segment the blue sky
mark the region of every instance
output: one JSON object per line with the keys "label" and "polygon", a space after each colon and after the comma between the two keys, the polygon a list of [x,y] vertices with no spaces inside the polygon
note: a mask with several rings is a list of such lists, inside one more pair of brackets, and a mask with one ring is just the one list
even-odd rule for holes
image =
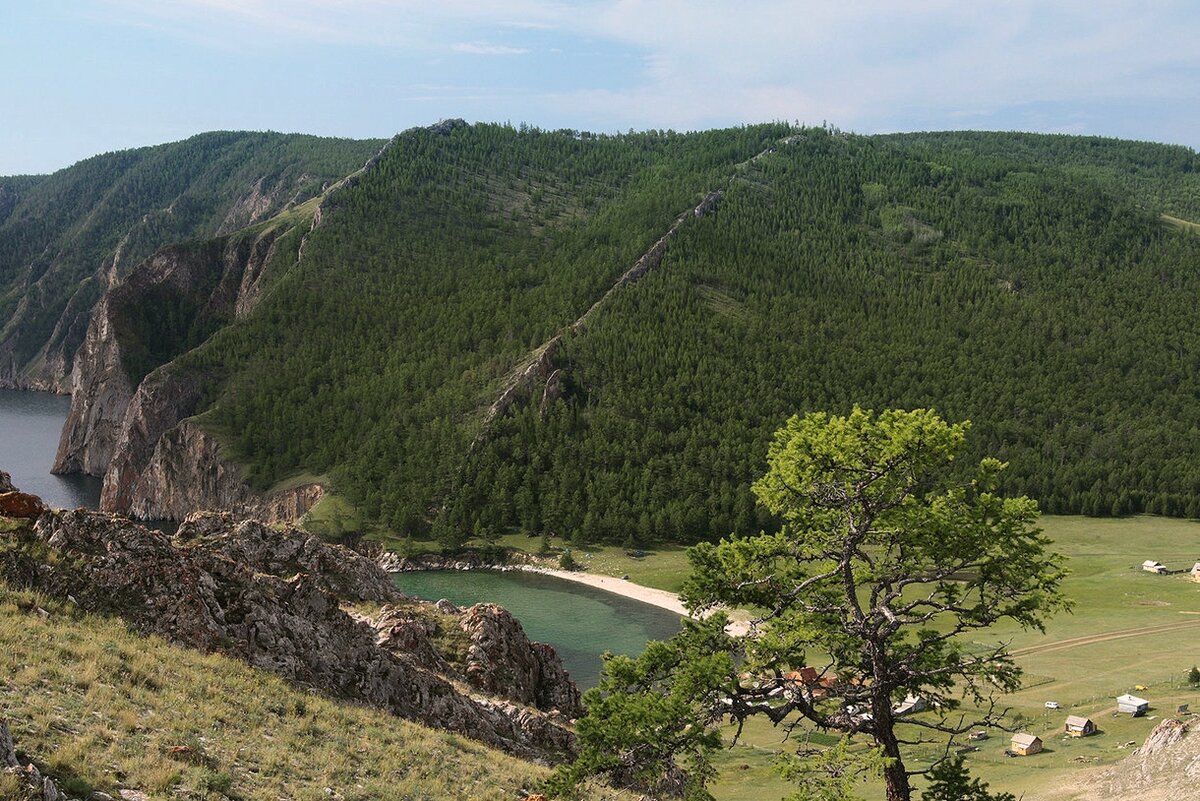
{"label": "blue sky", "polygon": [[375,138],[449,117],[606,131],[653,128],[691,129],[772,120],[795,120],[863,132],[970,128],[1100,134],[1200,146],[1200,4],[1193,2],[975,2],[971,0],[793,1],[548,0],[43,0],[37,2],[2,1],[0,9],[0,174],[51,171],[98,152],[169,141],[212,129],[274,130]]}

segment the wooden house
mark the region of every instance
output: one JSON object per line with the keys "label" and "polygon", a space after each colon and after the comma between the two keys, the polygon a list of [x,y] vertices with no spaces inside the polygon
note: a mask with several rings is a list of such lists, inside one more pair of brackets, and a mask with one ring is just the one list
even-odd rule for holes
{"label": "wooden house", "polygon": [[1135,717],[1143,715],[1148,709],[1148,701],[1130,694],[1126,694],[1117,698],[1119,713],[1128,713]]}
{"label": "wooden house", "polygon": [[1147,559],[1142,564],[1143,571],[1159,574],[1167,574],[1167,568],[1159,562]]}
{"label": "wooden house", "polygon": [[923,711],[927,708],[927,704],[924,698],[918,695],[908,694],[902,703],[896,705],[893,709],[893,714],[899,716],[916,713]]}
{"label": "wooden house", "polygon": [[1026,756],[1038,753],[1042,750],[1043,746],[1041,739],[1034,735],[1026,733],[1020,733],[1013,735],[1011,741],[1011,751],[1016,754],[1022,756]]}
{"label": "wooden house", "polygon": [[1065,732],[1069,735],[1076,737],[1082,737],[1094,735],[1096,731],[1095,724],[1090,719],[1079,716],[1071,715],[1066,718],[1065,727]]}

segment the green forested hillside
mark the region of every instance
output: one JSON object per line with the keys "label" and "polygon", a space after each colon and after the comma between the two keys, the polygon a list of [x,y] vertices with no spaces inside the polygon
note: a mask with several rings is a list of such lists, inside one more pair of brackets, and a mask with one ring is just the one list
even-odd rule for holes
{"label": "green forested hillside", "polygon": [[[1031,493],[1054,512],[1200,514],[1200,467],[1196,466],[1200,331],[1192,310],[1200,287],[1200,238],[1160,222],[1158,199],[1182,197],[1170,210],[1184,215],[1194,155],[1176,148],[1106,141],[1093,165],[1089,140],[997,134],[870,137],[770,126],[693,135],[659,134],[595,137],[487,125],[407,132],[360,184],[339,194],[330,216],[309,242],[303,261],[248,320],[223,331],[184,363],[224,371],[205,421],[228,438],[263,488],[296,473],[326,474],[366,515],[397,531],[423,534],[439,519],[443,536],[513,527],[613,540],[696,539],[773,525],[753,504],[747,482],[761,472],[768,436],[789,414],[814,409],[935,406],[946,418],[973,420],[972,454],[995,453],[1012,462],[1009,491]],[[620,292],[554,357],[565,393],[546,408],[539,393],[485,430],[483,413],[526,354],[578,317],[681,211],[720,186],[727,190],[715,214],[685,222],[660,269]],[[744,161],[767,146],[775,150],[750,166]]]}
{"label": "green forested hillside", "polygon": [[1037,134],[973,132],[960,131],[904,134],[883,137],[937,160],[941,153],[950,152],[971,158],[987,157],[1056,168],[1070,175],[1091,178],[1106,188],[1127,197],[1146,209],[1192,220],[1200,220],[1200,155],[1186,147],[1099,137]]}
{"label": "green forested hillside", "polygon": [[360,167],[384,143],[268,133],[214,132],[175,143],[96,156],[49,176],[0,178],[0,379],[20,384],[21,373],[40,368],[34,362],[45,349],[62,354],[69,370],[71,356],[82,338],[90,310],[111,280],[121,277],[156,249],[171,243],[233,231],[319,193],[325,185]]}
{"label": "green forested hillside", "polygon": [[[985,133],[916,134],[868,137],[777,124],[691,134],[659,132],[610,136],[446,122],[400,134],[373,167],[327,200],[297,264],[283,271],[251,315],[226,326],[175,363],[210,382],[200,417],[263,490],[298,476],[321,476],[367,520],[396,532],[456,541],[466,534],[516,529],[615,541],[696,540],[775,525],[753,502],[747,483],[762,472],[768,437],[790,414],[812,410],[933,406],[948,420],[972,419],[969,462],[988,452],[1011,461],[1006,491],[1033,494],[1052,513],[1200,515],[1200,327],[1193,310],[1200,291],[1200,239],[1186,222],[1197,220],[1197,154],[1183,148],[1091,138]],[[212,331],[173,308],[139,317],[135,340],[148,344],[140,374]],[[711,214],[686,215],[660,266],[613,293],[578,332],[568,329],[685,212],[718,188],[724,193]],[[568,331],[547,357],[550,369],[509,412],[489,421],[488,409],[545,342]],[[287,235],[279,252],[294,254],[304,225]],[[171,337],[155,337],[168,317]]]}
{"label": "green forested hillside", "polygon": [[514,366],[530,350],[580,315],[659,235],[676,214],[725,181],[731,165],[751,157],[787,132],[784,126],[764,126],[687,136],[655,133],[610,137],[517,130],[503,126],[473,125],[411,131],[401,136],[356,186],[338,192],[305,247],[304,258],[244,322],[223,331],[182,363],[227,375],[219,401],[205,420],[231,437],[236,452],[250,464],[250,477],[265,487],[296,472],[333,473],[339,487],[370,516],[401,530],[427,529],[445,498],[482,422],[482,414]]}
{"label": "green forested hillside", "polygon": [[1200,514],[1197,413],[1200,388],[1200,329],[1193,311],[1200,288],[1200,238],[1168,228],[1112,185],[1065,170],[978,154],[960,144],[935,154],[900,141],[809,132],[734,182],[715,218],[690,228],[674,243],[662,268],[620,299],[562,354],[576,391],[544,418],[534,405],[503,421],[497,436],[473,458],[459,522],[585,532],[584,537],[691,540],[770,524],[753,507],[746,481],[762,472],[769,434],[791,413],[852,407],[935,407],[950,419],[972,419],[972,460],[988,452],[1011,461],[1009,491],[1030,493],[1053,512]]}

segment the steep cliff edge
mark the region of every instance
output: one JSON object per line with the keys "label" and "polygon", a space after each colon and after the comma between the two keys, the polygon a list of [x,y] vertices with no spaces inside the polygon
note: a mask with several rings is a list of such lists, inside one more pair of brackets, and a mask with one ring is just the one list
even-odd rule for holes
{"label": "steep cliff edge", "polygon": [[267,265],[275,255],[281,236],[291,230],[280,225],[253,236],[241,235],[221,238],[197,245],[172,246],[160,251],[137,267],[124,282],[106,292],[95,309],[84,342],[76,356],[72,379],[72,405],[63,429],[54,467],[56,473],[81,472],[102,477],[111,463],[123,431],[125,414],[141,380],[150,372],[200,342],[231,319],[250,312],[261,292]]}
{"label": "steep cliff edge", "polygon": [[[193,515],[172,538],[115,516],[80,510],[43,513],[35,523],[0,533],[0,578],[11,588],[33,590],[54,599],[69,600],[85,611],[122,617],[141,633],[160,635],[172,643],[204,651],[218,651],[335,697],[358,701],[427,725],[456,732],[526,758],[555,762],[573,749],[573,737],[549,702],[578,697],[552,650],[529,643],[514,620],[488,610],[485,627],[471,622],[481,614],[473,610],[449,619],[430,605],[406,600],[373,562],[345,548],[330,545],[294,529],[280,530],[225,514]],[[503,653],[517,665],[542,664],[539,681],[530,686],[514,681],[476,696],[455,688],[465,677],[454,666],[462,655],[444,651],[435,636],[445,625],[491,632],[487,648],[497,659]],[[343,605],[386,602],[392,616],[376,625],[373,617],[349,614]],[[395,636],[398,609],[418,624],[405,627],[403,637]],[[550,677],[566,683],[559,688],[545,684]]]}
{"label": "steep cliff edge", "polygon": [[[199,396],[183,394],[170,398],[181,404],[174,414],[168,400],[165,412],[155,418],[169,426],[156,437],[147,436],[158,427],[146,423],[146,407],[139,404],[131,405],[126,428],[127,434],[104,480],[101,496],[101,510],[124,513],[138,519],[151,520],[159,519],[180,520],[197,510],[217,509],[254,517],[267,522],[298,520],[324,496],[321,485],[311,483],[275,493],[262,494],[245,482],[237,465],[223,456],[221,443],[191,418],[171,425]],[[152,448],[147,458],[141,459],[148,446]],[[139,399],[150,395],[139,390]],[[188,383],[186,377],[176,383]]]}
{"label": "steep cliff edge", "polygon": [[56,473],[82,472],[104,477],[100,509],[146,519],[181,520],[195,510],[224,509],[270,521],[298,519],[323,497],[323,488],[312,483],[266,495],[245,482],[237,465],[224,454],[221,442],[192,418],[200,411],[206,384],[213,376],[202,371],[179,369],[172,362],[234,320],[250,315],[274,280],[299,263],[309,236],[322,222],[325,203],[339,191],[352,186],[377,163],[390,141],[357,171],[326,187],[320,196],[260,224],[216,239],[166,247],[137,266],[125,281],[108,290],[96,308],[72,374],[72,406],[63,429],[54,467]]}
{"label": "steep cliff edge", "polygon": [[220,236],[258,223],[312,199],[363,163],[382,143],[266,133],[212,132],[174,143],[104,154],[85,160],[51,175],[0,178],[0,387],[69,392],[75,353],[85,338],[90,315],[104,292],[124,279],[132,268],[161,248],[174,243]]}

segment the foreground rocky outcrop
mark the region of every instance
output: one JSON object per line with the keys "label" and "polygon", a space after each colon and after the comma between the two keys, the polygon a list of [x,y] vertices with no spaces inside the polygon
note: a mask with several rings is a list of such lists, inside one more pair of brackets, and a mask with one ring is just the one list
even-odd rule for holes
{"label": "foreground rocky outcrop", "polygon": [[[173,538],[114,515],[77,510],[43,513],[34,524],[0,535],[0,578],[12,586],[71,600],[87,611],[120,616],[144,633],[160,635],[174,643],[206,651],[219,651],[336,697],[364,702],[429,726],[454,731],[527,758],[553,762],[571,753],[575,741],[561,718],[579,713],[578,693],[551,648],[530,643],[510,614],[494,608],[465,610],[458,618],[468,644],[469,657],[447,652],[435,642],[441,621],[398,593],[386,574],[367,558],[292,529],[281,530],[226,514],[198,514],[188,519]],[[347,613],[345,602],[386,602],[378,618]],[[483,690],[477,698],[458,690],[453,681],[463,679]],[[489,669],[503,673],[507,681],[478,678]]]}
{"label": "foreground rocky outcrop", "polygon": [[1168,718],[1161,721],[1148,736],[1142,745],[1123,761],[1101,771],[1077,789],[1081,794],[1077,796],[1088,801],[1173,801],[1196,796],[1195,786],[1200,779],[1200,739],[1191,735],[1189,722]]}
{"label": "foreground rocky outcrop", "polygon": [[570,679],[553,648],[544,644],[530,642],[513,616],[505,608],[492,604],[477,604],[464,614],[459,624],[471,639],[465,671],[468,682],[473,686],[492,694],[505,695],[513,700],[543,709],[555,709],[571,717],[579,717],[583,712],[578,689]]}

